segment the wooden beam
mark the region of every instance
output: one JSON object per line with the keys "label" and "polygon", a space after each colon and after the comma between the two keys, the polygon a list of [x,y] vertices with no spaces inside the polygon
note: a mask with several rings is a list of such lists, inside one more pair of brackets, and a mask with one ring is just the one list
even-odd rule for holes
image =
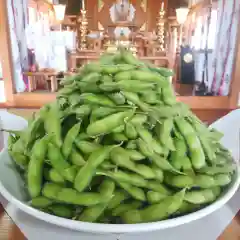
{"label": "wooden beam", "polygon": [[7,4],[7,0],[1,0],[0,15],[0,52],[1,62],[3,74],[4,85],[5,91],[5,95],[7,102],[12,103],[13,103],[14,99],[13,93],[15,92],[14,81],[13,67],[12,54],[11,43],[9,25],[8,19]]}

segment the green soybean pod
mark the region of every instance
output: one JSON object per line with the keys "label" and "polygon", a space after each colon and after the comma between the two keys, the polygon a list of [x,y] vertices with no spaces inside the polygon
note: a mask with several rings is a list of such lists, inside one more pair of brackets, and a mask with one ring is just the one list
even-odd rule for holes
{"label": "green soybean pod", "polygon": [[92,110],[92,115],[97,119],[105,117],[116,112],[116,109],[114,108],[99,106],[101,107],[98,107]]}
{"label": "green soybean pod", "polygon": [[61,203],[72,204],[86,206],[91,206],[103,203],[107,202],[106,201],[106,199],[102,197],[101,193],[89,192],[79,193],[79,192],[71,188],[64,188],[60,185],[52,183],[46,183],[43,187],[42,194],[43,192],[43,196]]}
{"label": "green soybean pod", "polygon": [[129,122],[128,121],[125,125],[125,135],[126,135],[128,139],[132,140],[137,138],[138,134],[134,126],[134,125]]}
{"label": "green soybean pod", "polygon": [[201,207],[202,206],[198,204],[194,204],[184,201],[183,202],[179,210],[173,215],[181,215],[193,212],[199,210]]}
{"label": "green soybean pod", "polygon": [[130,123],[131,123],[135,125],[139,124],[140,125],[145,124],[143,123],[147,122],[147,115],[141,114],[136,114],[131,118]]}
{"label": "green soybean pod", "polygon": [[169,174],[164,176],[164,181],[169,185],[174,187],[183,188],[195,186],[195,183],[198,187],[198,185],[193,177],[189,176],[181,175],[175,175]]}
{"label": "green soybean pod", "polygon": [[[130,144],[128,143],[126,148],[125,150],[127,153],[130,159],[134,161],[140,161],[146,158],[145,156],[138,151],[134,149],[129,149]],[[136,143],[134,141],[134,147],[136,147]]]}
{"label": "green soybean pod", "polygon": [[80,140],[77,138],[75,142],[75,143],[77,147],[82,153],[86,154],[90,154],[94,151],[95,151],[101,147],[101,145],[95,142],[92,142],[84,140]]}
{"label": "green soybean pod", "polygon": [[80,221],[93,222],[95,222],[102,214],[106,208],[113,195],[115,188],[115,183],[112,181],[108,179],[107,179],[103,181],[103,182],[100,186],[99,190],[103,197],[107,199],[105,203],[94,206],[89,207],[84,210],[81,214],[79,218]]}
{"label": "green soybean pod", "polygon": [[164,184],[159,183],[159,181],[149,180],[147,185],[146,188],[152,190],[156,192],[158,192],[165,195],[171,195],[172,193],[172,191],[167,188]]}
{"label": "green soybean pod", "polygon": [[127,212],[122,215],[122,218],[125,223],[137,223],[152,222],[162,220],[175,213],[179,210],[183,202],[184,197],[185,193],[185,189],[184,189],[171,196],[170,196],[164,199],[159,203],[148,206],[141,210],[132,210]]}
{"label": "green soybean pod", "polygon": [[143,155],[147,157],[151,157],[154,153],[154,151],[150,145],[145,143],[142,139],[138,138],[140,139],[137,139],[137,145],[140,151]]}
{"label": "green soybean pod", "polygon": [[27,168],[29,163],[29,158],[25,155],[22,153],[10,151],[8,151],[9,154],[17,165],[23,168]]}
{"label": "green soybean pod", "polygon": [[91,136],[97,136],[103,134],[109,133],[110,132],[114,129],[123,124],[125,120],[131,117],[134,113],[135,112],[131,110],[129,111],[121,112],[113,114],[95,122],[91,123],[87,128],[87,134]]}
{"label": "green soybean pod", "polygon": [[101,91],[101,90],[98,85],[94,82],[78,82],[77,85],[81,92],[82,93],[100,93]]}
{"label": "green soybean pod", "polygon": [[163,170],[158,167],[155,165],[154,165],[151,167],[155,175],[155,177],[153,177],[159,181],[159,182],[163,182],[164,177]]}
{"label": "green soybean pod", "polygon": [[231,173],[229,174],[233,173],[236,169],[236,165],[234,164],[224,164],[220,166],[207,166],[203,168],[198,170],[199,173],[203,173],[209,175],[226,174]]}
{"label": "green soybean pod", "polygon": [[83,166],[86,162],[81,154],[76,148],[75,146],[72,146],[72,150],[70,154],[69,158],[72,164],[78,166]]}
{"label": "green soybean pod", "polygon": [[154,83],[144,82],[142,82],[138,80],[130,80],[132,81],[126,80],[122,80],[118,82],[117,81],[117,85],[120,90],[125,91],[133,92],[138,93],[147,89],[149,90],[154,89],[155,85]]}
{"label": "green soybean pod", "polygon": [[63,142],[62,151],[62,152],[64,156],[64,157],[68,158],[71,153],[74,142],[79,133],[80,129],[81,123],[78,123],[74,125],[73,126],[68,132]]}
{"label": "green soybean pod", "polygon": [[46,107],[44,110],[40,111],[41,120],[42,118],[44,121],[44,127],[47,133],[51,136],[52,136],[54,143],[59,147],[61,147],[62,146],[61,129],[60,110],[58,105],[57,102],[55,103],[51,103],[49,111]]}
{"label": "green soybean pod", "polygon": [[159,155],[155,153],[148,158],[153,161],[157,166],[163,170],[175,173],[182,174],[184,174],[180,172],[171,165],[168,160],[167,160]]}
{"label": "green soybean pod", "polygon": [[27,177],[28,181],[28,190],[31,197],[34,198],[40,195],[42,186],[43,176],[43,169],[45,157],[46,153],[47,153],[48,143],[49,137],[45,137],[41,139],[36,141],[33,147],[31,156],[30,161],[28,167]]}
{"label": "green soybean pod", "polygon": [[171,106],[175,104],[176,103],[176,99],[174,91],[170,82],[168,81],[165,82],[169,83],[165,85],[162,89],[162,99],[164,103]]}
{"label": "green soybean pod", "polygon": [[199,139],[196,134],[196,133],[191,125],[183,118],[177,118],[176,117],[175,122],[181,133],[184,137],[189,148],[190,156],[191,161],[193,166],[195,169],[199,169],[205,166],[206,165],[205,156]]}
{"label": "green soybean pod", "polygon": [[83,105],[74,107],[72,108],[71,113],[73,113],[77,115],[77,117],[81,118],[85,116],[88,116],[90,114],[91,110],[91,109],[90,105],[84,104]]}
{"label": "green soybean pod", "polygon": [[121,202],[122,202],[128,198],[129,198],[129,196],[125,191],[117,190],[114,192],[114,196],[111,199],[108,204],[107,209],[111,209],[110,210],[115,208],[121,204]]}
{"label": "green soybean pod", "polygon": [[76,170],[75,168],[71,168],[71,166],[64,158],[61,153],[59,148],[53,144],[49,142],[48,147],[48,157],[51,163],[51,164],[58,172],[60,174],[67,180],[71,182],[73,182],[75,178],[76,174]]}
{"label": "green soybean pod", "polygon": [[98,73],[96,72],[92,72],[84,76],[83,77],[81,80],[81,82],[89,82],[93,83],[92,82],[94,83],[99,81],[101,77],[102,76]]}
{"label": "green soybean pod", "polygon": [[209,176],[204,174],[197,174],[194,178],[194,185],[198,187],[205,188],[211,188],[215,186],[215,181],[213,176]]}
{"label": "green soybean pod", "polygon": [[162,181],[163,177],[163,175],[161,171],[161,176],[159,176],[159,172],[157,171],[155,171],[150,167],[144,164],[135,164],[135,169],[131,171],[134,171],[145,178],[146,179],[157,179],[161,181]]}
{"label": "green soybean pod", "polygon": [[150,145],[155,152],[159,154],[164,154],[164,150],[160,143],[158,142],[157,141],[157,140],[153,138],[152,134],[146,129],[142,126],[138,125],[137,127],[136,125],[136,129],[138,134],[143,141],[144,139],[145,144]]}
{"label": "green soybean pod", "polygon": [[39,196],[37,197],[32,199],[30,203],[31,205],[32,206],[36,208],[45,208],[53,204],[53,201],[52,200],[47,198],[43,196]]}
{"label": "green soybean pod", "polygon": [[168,118],[168,119],[163,120],[161,124],[158,123],[159,128],[159,132],[158,134],[160,142],[164,145],[169,149],[172,151],[175,151],[175,148],[173,140],[171,136],[171,133],[173,129],[173,120],[172,118]]}
{"label": "green soybean pod", "polygon": [[104,170],[111,170],[116,168],[116,165],[113,164],[109,161],[104,161],[101,165],[100,167]]}
{"label": "green soybean pod", "polygon": [[148,72],[139,70],[133,70],[132,72],[131,70],[132,79],[137,79],[141,81],[154,82],[156,82],[160,84],[161,80],[162,80],[160,76],[159,78],[159,75],[152,72]]}
{"label": "green soybean pod", "polygon": [[149,91],[145,91],[141,93],[141,99],[142,101],[147,103],[150,104],[157,104],[159,100],[159,99],[156,92],[154,91],[147,90]]}
{"label": "green soybean pod", "polygon": [[117,105],[121,105],[125,104],[125,97],[119,92],[115,93],[112,93],[107,96]]}
{"label": "green soybean pod", "polygon": [[45,183],[42,189],[42,195],[47,198],[54,200],[58,199],[57,198],[58,193],[61,191],[62,187],[62,186],[55,183],[48,182],[46,183]]}
{"label": "green soybean pod", "polygon": [[53,205],[48,208],[54,215],[65,218],[69,218],[69,219],[73,217],[73,212],[74,214],[72,207],[65,205],[57,204],[55,204]]}
{"label": "green soybean pod", "polygon": [[133,201],[129,203],[124,203],[118,206],[114,209],[112,211],[112,216],[120,216],[124,213],[128,211],[137,209],[141,207],[142,206],[142,202],[140,201],[135,201],[137,200]]}
{"label": "green soybean pod", "polygon": [[112,139],[117,142],[121,142],[128,141],[128,139],[125,134],[121,133],[115,133],[115,132],[111,134]]}
{"label": "green soybean pod", "polygon": [[195,190],[187,192],[186,193],[184,199],[186,201],[195,204],[203,204],[207,203],[212,202],[218,197],[221,191],[220,187],[216,187],[215,189],[209,189],[199,190]]}
{"label": "green soybean pod", "polygon": [[104,75],[101,77],[101,81],[102,83],[107,82],[112,82],[113,80],[113,78],[109,75]]}
{"label": "green soybean pod", "polygon": [[147,194],[147,201],[151,204],[157,203],[161,201],[165,198],[169,196],[162,193],[153,191],[148,191]]}
{"label": "green soybean pod", "polygon": [[124,125],[120,125],[119,127],[113,129],[112,132],[113,133],[123,133],[124,131]]}
{"label": "green soybean pod", "polygon": [[146,201],[146,196],[143,190],[142,189],[132,185],[126,182],[122,181],[117,181],[118,184],[127,192],[128,192],[128,194],[134,198],[134,199],[142,201]]}
{"label": "green soybean pod", "polygon": [[126,149],[129,150],[136,150],[137,146],[137,144],[136,140],[130,140],[127,142]]}
{"label": "green soybean pod", "polygon": [[144,64],[135,57],[132,54],[132,53],[125,51],[124,50],[121,54],[121,56],[124,62],[131,65],[136,66],[143,66]]}
{"label": "green soybean pod", "polygon": [[114,146],[104,146],[97,150],[91,153],[91,154],[88,159],[86,164],[79,170],[74,181],[74,188],[80,192],[82,192],[89,184],[92,179],[94,173],[97,167],[103,163],[105,159],[107,159],[108,158],[110,153]]}
{"label": "green soybean pod", "polygon": [[86,64],[83,69],[83,72],[86,73],[98,73],[102,72],[102,67],[99,63],[91,62],[93,63]]}
{"label": "green soybean pod", "polygon": [[52,168],[50,169],[44,169],[44,177],[45,179],[54,183],[64,184],[65,182],[65,180],[62,175],[59,174],[56,169]]}
{"label": "green soybean pod", "polygon": [[225,186],[229,184],[230,182],[231,184],[231,178],[230,174],[219,174],[217,175],[216,175],[213,177],[215,182],[215,186]]}
{"label": "green soybean pod", "polygon": [[117,82],[123,80],[130,80],[131,78],[131,71],[125,71],[117,73],[114,77],[114,80]]}
{"label": "green soybean pod", "polygon": [[95,104],[111,107],[117,106],[112,102],[114,101],[111,100],[107,97],[103,95],[90,93],[82,93],[79,97],[80,100],[85,103],[90,104]]}

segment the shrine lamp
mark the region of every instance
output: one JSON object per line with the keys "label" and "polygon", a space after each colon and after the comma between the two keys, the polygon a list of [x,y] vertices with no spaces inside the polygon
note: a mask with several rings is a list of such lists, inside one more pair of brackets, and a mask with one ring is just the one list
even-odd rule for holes
{"label": "shrine lamp", "polygon": [[66,5],[62,4],[56,4],[58,5],[53,5],[54,10],[55,12],[56,20],[61,21],[63,21],[65,16],[65,13]]}
{"label": "shrine lamp", "polygon": [[62,22],[64,19],[65,15],[66,5],[64,4],[54,4],[53,7],[55,12],[55,16],[57,21],[60,22],[60,31],[62,31]]}
{"label": "shrine lamp", "polygon": [[180,47],[182,44],[182,35],[183,25],[185,22],[187,18],[189,11],[190,10],[186,7],[181,7],[176,9],[176,14],[177,22],[179,23],[180,27],[179,39],[179,43],[178,47]]}

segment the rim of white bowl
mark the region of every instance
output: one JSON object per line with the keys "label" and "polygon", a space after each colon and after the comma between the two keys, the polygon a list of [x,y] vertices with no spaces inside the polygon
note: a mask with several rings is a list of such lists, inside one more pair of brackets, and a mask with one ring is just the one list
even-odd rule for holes
{"label": "rim of white bowl", "polygon": [[[160,230],[174,227],[197,220],[204,217],[217,210],[229,201],[238,189],[240,182],[240,168],[237,163],[237,170],[235,174],[235,180],[227,191],[215,202],[198,211],[174,218],[155,222],[135,224],[110,224],[92,223],[84,222],[58,217],[38,210],[24,203],[12,196],[0,181],[0,191],[3,196],[11,203],[24,212],[34,217],[49,223],[62,227],[68,228],[74,230],[85,232],[94,233],[106,233],[113,234],[142,232],[146,232]],[[3,149],[0,153],[0,157],[6,150],[8,149]]]}

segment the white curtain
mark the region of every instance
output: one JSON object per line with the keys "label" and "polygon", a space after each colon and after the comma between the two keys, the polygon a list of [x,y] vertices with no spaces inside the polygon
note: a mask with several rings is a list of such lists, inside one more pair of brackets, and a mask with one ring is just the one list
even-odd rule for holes
{"label": "white curtain", "polygon": [[10,33],[12,51],[12,55],[14,68],[14,77],[15,87],[17,92],[24,92],[27,87],[27,82],[24,78],[22,74],[24,70],[27,70],[28,66],[28,56],[26,44],[26,40],[25,29],[27,25],[28,19],[27,7],[28,3],[27,0],[7,0],[8,13]]}
{"label": "white curtain", "polygon": [[[208,36],[207,37],[208,21],[208,13],[206,8],[205,13],[197,17],[196,18],[194,34],[191,38],[190,43],[194,51],[195,69],[195,77],[196,81],[200,82],[204,81],[207,88],[207,91],[215,95],[225,96],[229,94],[229,89],[232,77],[232,72],[234,63],[238,29],[239,29],[240,4],[240,0],[218,0],[218,5],[217,10],[213,9],[211,13],[211,18]],[[207,62],[206,60],[205,48],[207,42],[208,44]]]}
{"label": "white curtain", "polygon": [[213,76],[210,82],[209,89],[216,95],[225,96],[229,94],[229,89],[232,77],[232,73],[235,56],[235,52],[237,40],[237,34],[239,30],[239,22],[240,0],[219,0],[218,3],[219,15],[217,27],[217,35],[216,39],[217,39],[213,55],[213,64],[209,70],[213,72]]}

